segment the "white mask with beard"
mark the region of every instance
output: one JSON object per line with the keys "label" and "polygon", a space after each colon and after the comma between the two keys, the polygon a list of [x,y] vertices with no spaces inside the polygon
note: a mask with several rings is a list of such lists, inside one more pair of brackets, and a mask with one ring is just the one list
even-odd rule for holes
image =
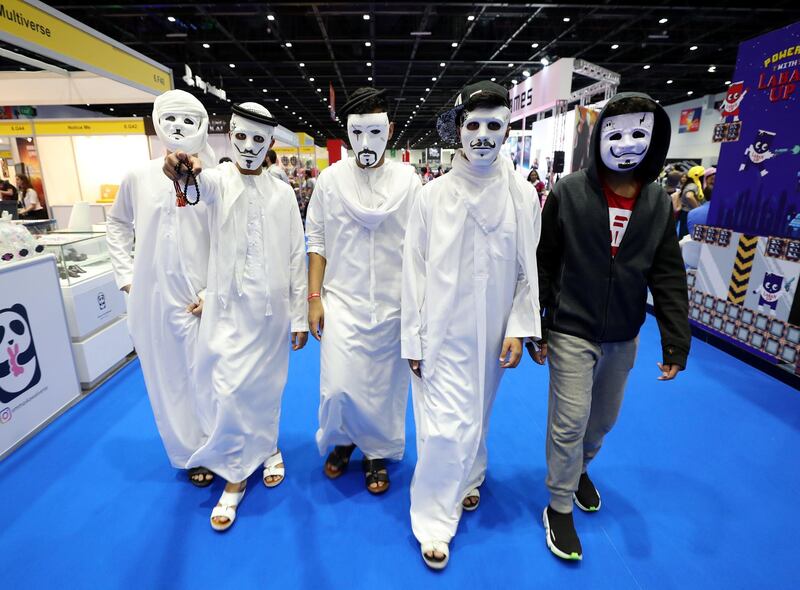
{"label": "white mask with beard", "polygon": [[275,127],[254,121],[243,117],[237,114],[232,114],[230,122],[230,139],[234,149],[234,155],[237,165],[244,170],[258,170],[262,165],[272,142]]}
{"label": "white mask with beard", "polygon": [[609,170],[616,172],[627,172],[636,168],[645,157],[651,142],[654,125],[654,115],[651,111],[647,113],[634,113],[611,116],[603,119],[600,140],[600,150],[601,160]]}
{"label": "white mask with beard", "polygon": [[482,167],[489,166],[496,160],[504,141],[508,126],[510,115],[510,108],[503,106],[489,108],[483,107],[467,112],[460,128],[461,143],[463,148],[463,152],[467,158],[473,165]]}
{"label": "white mask with beard", "polygon": [[356,159],[361,166],[368,167],[375,167],[383,156],[389,139],[389,131],[390,125],[387,113],[357,114],[348,115],[347,122],[348,137]]}
{"label": "white mask with beard", "polygon": [[197,98],[187,92],[180,90],[171,90],[155,98],[152,117],[157,135],[170,153],[179,150],[192,154],[197,154],[203,151],[206,147],[208,128],[208,116],[206,110]]}

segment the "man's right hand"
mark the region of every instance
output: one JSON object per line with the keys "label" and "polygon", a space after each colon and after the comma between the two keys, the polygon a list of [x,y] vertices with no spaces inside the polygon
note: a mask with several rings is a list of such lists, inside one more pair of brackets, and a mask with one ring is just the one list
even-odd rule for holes
{"label": "man's right hand", "polygon": [[408,359],[409,366],[413,374],[417,376],[418,378],[422,378],[421,371],[421,360]]}
{"label": "man's right hand", "polygon": [[[164,161],[162,170],[167,177],[174,181],[182,180],[186,174],[180,174],[175,170],[179,162],[185,162],[191,167],[194,174],[197,175],[202,171],[202,165],[199,158],[191,155],[180,150],[166,155]],[[185,170],[185,168],[180,169]]]}
{"label": "man's right hand", "polygon": [[546,342],[537,342],[527,348],[532,358],[536,363],[543,366],[546,362],[548,354],[548,346]]}
{"label": "man's right hand", "polygon": [[131,285],[129,284],[124,286],[119,290],[121,290],[128,294],[130,293]]}
{"label": "man's right hand", "polygon": [[320,341],[324,327],[324,310],[322,302],[319,297],[314,297],[309,303],[308,320],[311,334],[316,340]]}

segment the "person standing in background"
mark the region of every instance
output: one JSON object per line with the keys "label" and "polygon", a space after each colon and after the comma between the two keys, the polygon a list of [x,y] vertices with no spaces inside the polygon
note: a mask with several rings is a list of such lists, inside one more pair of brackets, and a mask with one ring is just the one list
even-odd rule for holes
{"label": "person standing in background", "polygon": [[47,211],[42,206],[38,194],[31,184],[29,177],[25,175],[18,175],[17,179],[18,193],[21,206],[19,213],[20,219],[48,219]]}
{"label": "person standing in background", "polygon": [[278,157],[276,152],[272,149],[268,150],[265,164],[267,168],[268,173],[290,185],[290,181],[288,176],[284,170],[278,162]]}

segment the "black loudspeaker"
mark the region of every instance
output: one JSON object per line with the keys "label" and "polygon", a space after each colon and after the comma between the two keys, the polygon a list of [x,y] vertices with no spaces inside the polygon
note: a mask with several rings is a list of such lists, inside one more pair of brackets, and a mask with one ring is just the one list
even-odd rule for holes
{"label": "black loudspeaker", "polygon": [[552,172],[557,173],[562,173],[564,170],[564,163],[565,151],[555,151],[553,155]]}

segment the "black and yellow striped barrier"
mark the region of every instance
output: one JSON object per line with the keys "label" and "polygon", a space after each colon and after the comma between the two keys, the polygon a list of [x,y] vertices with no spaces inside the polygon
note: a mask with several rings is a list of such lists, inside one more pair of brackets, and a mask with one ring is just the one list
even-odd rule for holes
{"label": "black and yellow striped barrier", "polygon": [[739,240],[737,251],[732,274],[729,285],[727,301],[737,304],[743,304],[747,293],[747,288],[750,278],[758,244],[758,236],[749,236],[743,234]]}

